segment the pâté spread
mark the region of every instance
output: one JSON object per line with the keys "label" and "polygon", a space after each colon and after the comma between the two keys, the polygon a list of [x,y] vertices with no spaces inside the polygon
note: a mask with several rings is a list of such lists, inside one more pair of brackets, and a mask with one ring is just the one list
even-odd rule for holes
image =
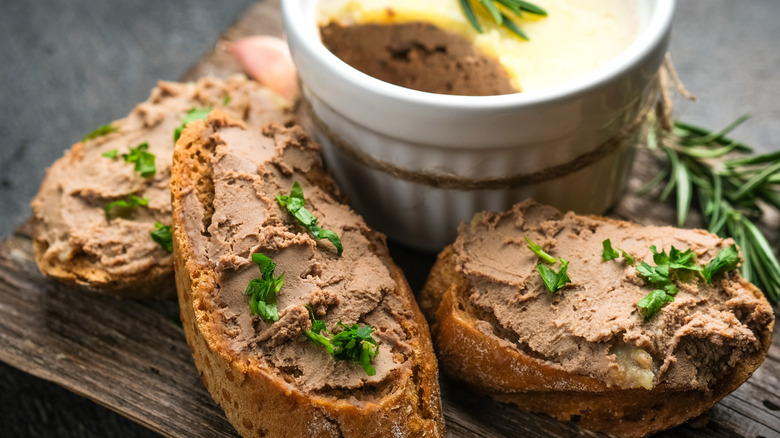
{"label": "p\u00e2t\u00e9 spread", "polygon": [[[141,276],[153,268],[172,269],[172,258],[150,236],[156,222],[169,225],[171,212],[169,185],[174,135],[189,111],[218,108],[240,118],[250,125],[260,126],[270,121],[285,121],[291,119],[288,102],[263,86],[239,76],[223,80],[203,78],[193,83],[160,82],[147,101],[136,106],[126,118],[112,122],[104,134],[91,138],[87,136],[51,166],[32,204],[36,227],[36,239],[42,246],[42,259],[61,264],[84,261],[113,276]],[[125,158],[135,148],[151,156],[153,165],[149,174],[141,174]],[[132,198],[144,201],[125,215],[109,215],[111,203]]]}
{"label": "p\u00e2t\u00e9 spread", "polygon": [[[287,128],[279,124],[269,124],[262,131],[233,126],[202,129],[203,142],[215,145],[214,155],[208,158],[213,186],[213,202],[204,204],[196,191],[185,191],[182,196],[183,219],[196,264],[216,274],[215,292],[208,297],[216,311],[220,335],[232,353],[275,372],[304,392],[325,395],[348,389],[362,388],[364,398],[374,397],[390,384],[396,374],[410,367],[412,352],[409,335],[398,321],[410,317],[408,305],[397,294],[397,285],[384,261],[377,254],[381,237],[369,229],[360,217],[322,188],[308,181],[306,176],[319,166],[317,145],[310,142],[299,127]],[[369,325],[375,330],[372,335],[379,345],[378,355],[370,361],[376,373],[370,376],[354,362],[333,360],[324,350],[305,336],[312,316],[323,320],[328,329],[339,332],[338,323]],[[278,296],[278,321],[266,320],[252,314],[245,291],[248,284],[260,274],[251,256],[259,252],[274,260],[277,275],[284,273],[284,284]],[[281,208],[274,195],[288,193],[295,182],[300,183],[306,198],[306,207],[318,220],[319,226],[337,232],[344,249],[341,256],[329,241],[315,239],[294,221],[289,212]]]}
{"label": "p\u00e2t\u00e9 spread", "polygon": [[[593,377],[613,387],[679,390],[707,390],[738,363],[761,348],[766,327],[773,322],[772,310],[757,290],[733,270],[710,283],[692,278],[688,281],[678,281],[676,296],[651,318],[644,317],[636,306],[652,289],[638,271],[638,266],[615,260],[605,261],[602,256],[602,242],[606,239],[641,262],[653,263],[652,246],[668,251],[672,247],[692,250],[698,263],[706,264],[734,242],[703,231],[651,226],[643,227],[628,223],[559,212],[554,208],[527,201],[504,213],[479,213],[471,223],[462,225],[454,245],[456,270],[466,277],[472,286],[468,301],[486,322],[478,328],[489,336],[508,341],[513,347],[551,367],[573,374]],[[525,235],[554,257],[569,260],[568,273],[571,283],[554,293],[547,290],[537,269],[538,256],[528,249]]]}

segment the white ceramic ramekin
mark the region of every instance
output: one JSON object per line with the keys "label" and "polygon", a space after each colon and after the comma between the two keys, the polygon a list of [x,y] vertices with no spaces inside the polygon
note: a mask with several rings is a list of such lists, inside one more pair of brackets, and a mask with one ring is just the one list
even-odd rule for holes
{"label": "white ceramic ramekin", "polygon": [[316,21],[316,0],[282,0],[282,11],[290,49],[301,80],[304,104],[309,106],[315,126],[315,138],[322,144],[325,161],[356,211],[371,225],[398,242],[423,250],[437,251],[454,240],[459,222],[468,221],[477,210],[503,210],[526,197],[579,213],[602,213],[617,200],[627,180],[633,158],[634,133],[643,112],[653,104],[658,90],[657,73],[667,50],[675,0],[639,0],[642,31],[631,46],[603,67],[566,83],[536,91],[498,96],[456,96],[421,92],[383,82],[357,70],[340,60],[322,45]]}

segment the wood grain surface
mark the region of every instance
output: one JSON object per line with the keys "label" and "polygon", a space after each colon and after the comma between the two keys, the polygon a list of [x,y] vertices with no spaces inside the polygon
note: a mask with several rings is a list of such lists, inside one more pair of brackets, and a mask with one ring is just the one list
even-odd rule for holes
{"label": "wood grain surface", "polygon": [[[0,244],[0,360],[89,398],[163,435],[173,437],[233,437],[237,435],[202,385],[178,322],[178,307],[175,302],[129,301],[66,287],[43,278],[34,263],[28,223]],[[749,381],[702,416],[659,436],[710,437],[780,437],[780,323],[766,361]],[[600,436],[579,428],[573,423],[558,422],[546,416],[530,414],[470,392],[458,384],[443,379],[441,383],[448,437],[551,437]],[[655,160],[648,152],[639,150],[628,192],[613,210],[611,216],[648,224],[670,224],[675,214],[670,206],[656,203],[652,197],[637,198],[630,194],[659,169]],[[254,5],[223,37],[227,41],[250,34],[282,34],[277,0],[271,0]],[[415,293],[420,290],[435,257],[391,245],[391,253],[407,275]],[[224,76],[240,70],[220,44],[189,71],[183,79],[192,79],[205,74]],[[779,219],[772,215],[761,225],[775,242]],[[693,217],[689,226],[697,223]]]}

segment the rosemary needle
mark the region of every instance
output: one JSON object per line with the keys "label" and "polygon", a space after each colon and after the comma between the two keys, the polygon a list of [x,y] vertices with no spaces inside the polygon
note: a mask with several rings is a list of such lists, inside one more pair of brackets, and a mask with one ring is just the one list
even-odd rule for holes
{"label": "rosemary needle", "polygon": [[[547,16],[547,12],[542,8],[534,4],[521,0],[477,0],[493,19],[497,25],[504,26],[513,33],[525,40],[530,39],[506,13],[511,13],[520,18],[525,13],[529,13],[542,16]],[[484,32],[470,0],[459,0],[462,11],[470,23],[479,34]]]}
{"label": "rosemary needle", "polygon": [[748,119],[748,115],[742,116],[721,130],[716,132],[681,122],[675,122],[673,132],[664,132],[656,128],[654,115],[649,115],[648,148],[662,150],[668,159],[663,169],[636,193],[641,196],[667,181],[660,195],[660,200],[666,200],[670,194],[675,193],[678,225],[683,225],[696,198],[698,201],[698,208],[710,232],[734,239],[742,251],[743,261],[741,268],[742,275],[749,281],[757,285],[772,302],[780,301],[780,267],[772,246],[754,222],[762,217],[762,206],[768,206],[780,211],[780,151],[761,155],[750,155],[725,160],[726,154],[737,152],[746,153],[753,151],[750,147],[726,137],[729,132]]}

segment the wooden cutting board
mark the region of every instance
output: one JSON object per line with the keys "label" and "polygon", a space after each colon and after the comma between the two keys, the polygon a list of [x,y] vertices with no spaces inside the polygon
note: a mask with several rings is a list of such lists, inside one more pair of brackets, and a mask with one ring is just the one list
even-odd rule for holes
{"label": "wooden cutting board", "polygon": [[[135,301],[125,300],[69,288],[43,278],[35,265],[30,236],[31,227],[27,222],[0,245],[0,360],[36,376],[57,383],[168,437],[237,437],[236,433],[200,382],[178,321],[177,302]],[[765,362],[749,381],[702,416],[660,436],[713,437],[780,437],[780,337],[776,326],[774,341]],[[470,392],[458,384],[442,379],[442,395],[448,437],[552,437],[601,436],[581,429],[572,423],[559,422],[543,415],[530,414]],[[671,207],[655,202],[652,197],[640,198],[629,195],[658,170],[654,156],[640,149],[627,193],[613,210],[611,216],[647,224],[672,224],[675,216]],[[250,34],[282,35],[278,0],[267,0],[252,6],[222,38],[228,41]],[[391,254],[406,274],[414,291],[419,292],[435,257],[391,245]],[[207,75],[225,76],[239,71],[239,65],[218,45],[182,77],[187,80]],[[777,217],[772,217],[759,225],[766,230],[772,242],[776,241]]]}

